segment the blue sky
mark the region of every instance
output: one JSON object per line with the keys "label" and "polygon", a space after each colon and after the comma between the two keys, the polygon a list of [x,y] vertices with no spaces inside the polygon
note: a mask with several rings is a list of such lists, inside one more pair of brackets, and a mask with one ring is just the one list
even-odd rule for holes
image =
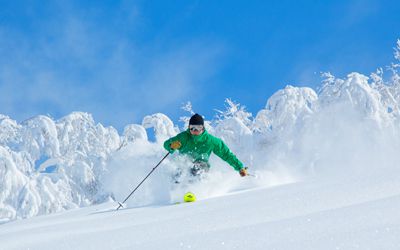
{"label": "blue sky", "polygon": [[267,99],[274,93],[287,85],[317,87],[320,81],[319,72],[329,71],[340,78],[354,71],[370,75],[376,68],[386,66],[393,61],[393,48],[400,35],[400,3],[396,1],[361,0],[337,1],[226,1],[192,1],[188,0],[162,1],[0,1],[0,113],[20,121],[39,114],[49,115],[57,119],[74,111],[82,111],[92,113],[96,121],[121,130],[127,124],[140,122],[145,115],[162,111],[176,122],[185,113],[179,108],[190,100],[195,110],[210,119],[215,115],[215,109],[224,109],[224,98],[229,98],[246,106],[254,115],[265,106]]}

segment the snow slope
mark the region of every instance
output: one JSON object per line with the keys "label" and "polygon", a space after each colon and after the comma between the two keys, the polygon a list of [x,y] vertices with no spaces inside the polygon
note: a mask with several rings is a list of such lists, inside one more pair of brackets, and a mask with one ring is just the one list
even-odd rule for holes
{"label": "snow slope", "polygon": [[[312,181],[234,192],[228,195],[201,200],[194,203],[187,203],[175,205],[159,205],[124,209],[117,212],[112,210],[117,206],[114,202],[82,209],[76,209],[66,212],[7,223],[0,226],[0,249],[50,249],[208,249],[305,249],[399,249],[400,243],[400,186],[397,175],[387,174],[379,178],[375,175],[368,178],[349,178],[332,181]],[[242,178],[242,182],[249,181]]]}

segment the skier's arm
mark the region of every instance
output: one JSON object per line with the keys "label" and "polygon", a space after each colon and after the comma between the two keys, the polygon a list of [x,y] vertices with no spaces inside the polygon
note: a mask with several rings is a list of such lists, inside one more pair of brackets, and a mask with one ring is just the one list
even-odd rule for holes
{"label": "skier's arm", "polygon": [[164,142],[164,145],[163,145],[166,150],[171,153],[175,152],[175,150],[179,149],[181,147],[182,133],[181,133],[177,135],[176,136],[169,139]]}
{"label": "skier's arm", "polygon": [[165,141],[163,147],[164,145],[164,147],[168,152],[173,153],[175,150],[171,148],[171,143],[176,140],[176,136],[174,137],[173,137]]}
{"label": "skier's arm", "polygon": [[237,171],[239,171],[243,169],[243,163],[239,160],[237,158],[230,150],[226,145],[221,139],[215,138],[213,152],[223,160],[227,162],[230,165]]}

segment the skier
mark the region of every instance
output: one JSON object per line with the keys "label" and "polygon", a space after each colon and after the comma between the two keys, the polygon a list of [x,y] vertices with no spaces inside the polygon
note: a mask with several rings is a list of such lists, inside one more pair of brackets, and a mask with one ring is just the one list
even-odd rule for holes
{"label": "skier", "polygon": [[243,163],[237,159],[237,158],[229,149],[222,140],[209,134],[205,128],[203,118],[199,114],[195,114],[190,119],[188,129],[169,139],[164,142],[164,148],[171,153],[175,152],[177,150],[181,153],[189,156],[193,161],[193,165],[190,170],[191,174],[194,176],[199,176],[204,173],[209,171],[210,165],[208,162],[211,152],[213,152],[230,165],[243,177],[248,175],[247,168],[243,168]]}

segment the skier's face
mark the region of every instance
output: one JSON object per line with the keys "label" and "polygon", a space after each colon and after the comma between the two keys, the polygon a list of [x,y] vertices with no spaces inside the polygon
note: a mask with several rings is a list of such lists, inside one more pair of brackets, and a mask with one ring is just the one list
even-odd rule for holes
{"label": "skier's face", "polygon": [[191,125],[189,126],[190,132],[193,135],[199,135],[203,133],[204,129],[205,128],[201,125]]}

